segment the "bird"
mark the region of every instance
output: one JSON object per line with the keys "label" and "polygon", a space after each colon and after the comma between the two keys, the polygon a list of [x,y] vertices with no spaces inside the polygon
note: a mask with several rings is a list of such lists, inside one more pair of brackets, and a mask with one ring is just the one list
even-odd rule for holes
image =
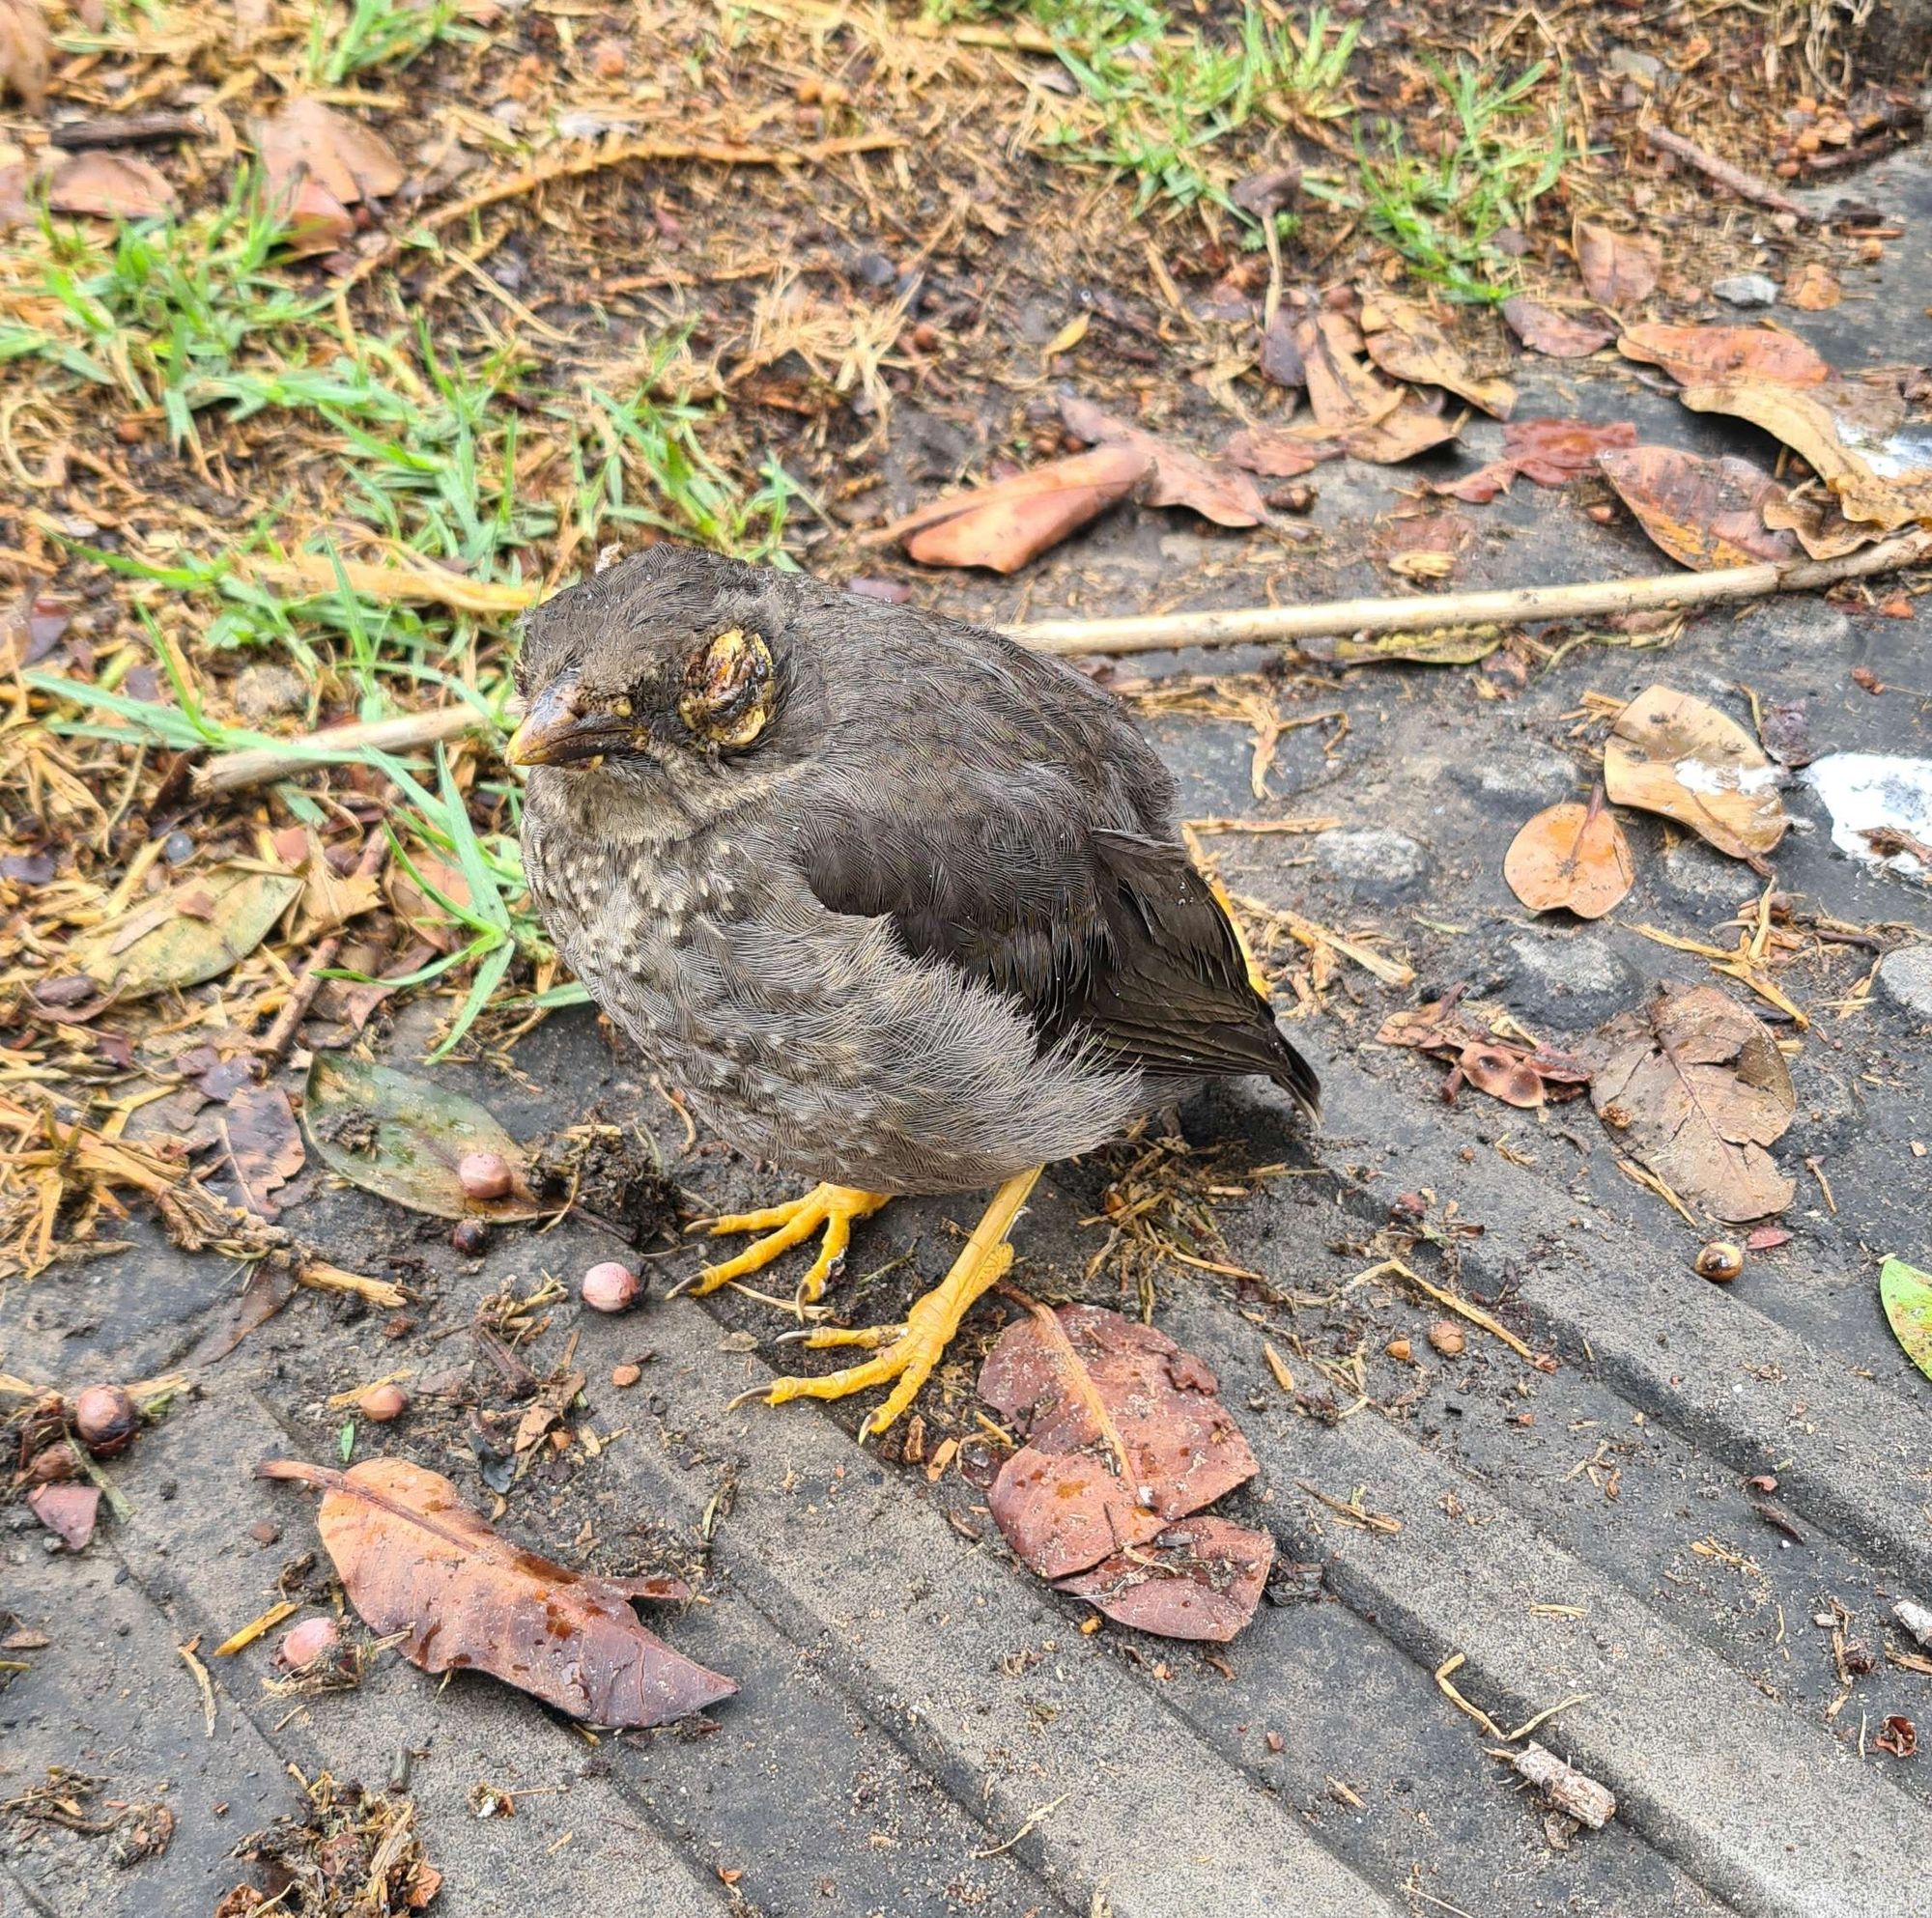
{"label": "bird", "polygon": [[1224,892],[1195,867],[1176,831],[1174,780],[1118,700],[1072,668],[986,627],[847,592],[809,577],[665,540],[550,598],[526,616],[513,674],[525,710],[507,755],[526,774],[520,836],[530,898],[556,950],[594,1001],[707,1123],[743,1153],[815,1184],[798,1199],[707,1222],[714,1235],[753,1235],[752,1244],[686,1283],[698,1293],[744,1278],[816,1237],[794,1301],[801,1312],[842,1269],[854,1225],[900,1195],[994,1192],[947,1276],[895,1324],[794,1333],[812,1348],[862,1347],[873,1356],[816,1376],[779,1376],[745,1396],[774,1404],[891,1386],[860,1431],[881,1433],[912,1403],[970,1308],[1011,1265],[1010,1233],[1044,1166],[1092,1151],[1210,1081],[1264,1075],[1318,1120],[1318,1076],[1282,1031]]}

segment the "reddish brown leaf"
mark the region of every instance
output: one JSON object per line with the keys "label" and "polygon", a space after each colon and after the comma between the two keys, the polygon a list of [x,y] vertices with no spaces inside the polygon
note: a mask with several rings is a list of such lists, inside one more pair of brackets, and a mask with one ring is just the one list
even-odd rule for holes
{"label": "reddish brown leaf", "polygon": [[1771,476],[1744,460],[1728,457],[1710,459],[1659,444],[1600,455],[1599,465],[1654,543],[1681,564],[1698,571],[1796,558],[1799,545],[1791,533],[1770,529],[1763,516],[1768,505],[1784,497],[1784,490]]}
{"label": "reddish brown leaf", "polygon": [[1512,842],[1504,859],[1504,877],[1520,900],[1534,912],[1567,909],[1583,918],[1597,918],[1614,908],[1629,892],[1635,877],[1630,848],[1619,823],[1604,804],[1601,786],[1586,804],[1573,801],[1550,805],[1524,824]]}
{"label": "reddish brown leaf", "polygon": [[1541,417],[1510,422],[1504,429],[1504,450],[1501,457],[1459,480],[1436,484],[1433,491],[1475,504],[1489,503],[1520,474],[1547,487],[1559,488],[1593,473],[1600,453],[1635,446],[1637,429],[1628,420],[1599,424],[1554,418]]}
{"label": "reddish brown leaf", "polygon": [[1502,303],[1504,320],[1528,348],[1548,357],[1584,358],[1608,344],[1616,336],[1612,327],[1595,319],[1574,319],[1522,296],[1517,296]]}
{"label": "reddish brown leaf", "polygon": [[1490,1042],[1468,1046],[1458,1058],[1457,1066],[1469,1085],[1511,1106],[1526,1109],[1540,1108],[1544,1102],[1543,1081],[1530,1063],[1517,1051]]}
{"label": "reddish brown leaf", "polygon": [[360,200],[387,198],[398,190],[408,176],[392,150],[375,130],[312,98],[304,96],[287,100],[276,112],[251,122],[250,128],[272,198],[286,204],[303,180],[313,181],[339,207],[347,208]]}
{"label": "reddish brown leaf", "polygon": [[96,1485],[74,1481],[47,1483],[34,1487],[28,1494],[28,1505],[41,1523],[55,1534],[70,1552],[83,1551],[94,1535],[101,1493]]}
{"label": "reddish brown leaf", "polygon": [[1839,281],[1822,263],[1814,261],[1807,264],[1784,285],[1783,300],[1792,307],[1806,311],[1824,311],[1838,306],[1843,296]]}
{"label": "reddish brown leaf", "polygon": [[1214,1517],[1196,1516],[1160,1533],[1151,1543],[1113,1554],[1087,1571],[1058,1582],[1056,1589],[1083,1597],[1116,1622],[1147,1632],[1180,1639],[1228,1642],[1250,1621],[1260,1601],[1273,1556],[1273,1537]]}
{"label": "reddish brown leaf", "polygon": [[1771,529],[1793,532],[1808,556],[1819,561],[1842,557],[1874,541],[1880,534],[1876,525],[1848,522],[1834,497],[1821,497],[1809,493],[1786,494],[1780,489],[1776,496],[1764,499],[1761,509],[1764,524]]}
{"label": "reddish brown leaf", "polygon": [[1468,987],[1461,984],[1437,1000],[1416,1007],[1399,1010],[1386,1018],[1376,1035],[1378,1044],[1458,1054],[1469,1045],[1483,1042],[1488,1036],[1455,1009]]}
{"label": "reddish brown leaf", "polygon": [[1113,416],[1089,401],[1068,395],[1061,400],[1061,417],[1070,435],[1091,444],[1117,445],[1142,457],[1151,470],[1151,482],[1140,497],[1151,507],[1183,506],[1225,527],[1244,527],[1262,523],[1265,508],[1252,481],[1243,473],[1211,463],[1154,435]]}
{"label": "reddish brown leaf", "polygon": [[1585,289],[1600,304],[1618,310],[1645,298],[1656,287],[1662,264],[1661,249],[1657,241],[1638,236],[1623,234],[1579,216],[1573,224],[1573,244]]}
{"label": "reddish brown leaf", "polygon": [[1459,424],[1431,411],[1409,388],[1390,383],[1360,357],[1365,344],[1360,330],[1342,313],[1324,311],[1297,322],[1293,335],[1304,361],[1307,390],[1318,430],[1351,457],[1379,464],[1397,464],[1456,437]]}
{"label": "reddish brown leaf", "polygon": [[1245,470],[1277,479],[1295,478],[1313,469],[1318,463],[1340,456],[1341,448],[1332,441],[1320,437],[1320,429],[1309,435],[1299,435],[1291,430],[1262,427],[1239,430],[1229,438],[1223,450],[1223,458]]}
{"label": "reddish brown leaf", "polygon": [[425,1672],[480,1669],[592,1724],[628,1729],[669,1723],[734,1694],[735,1683],[688,1660],[639,1623],[623,1588],[513,1546],[461,1502],[454,1484],[437,1474],[400,1459],[384,1457],[339,1472],[292,1460],[270,1460],[257,1467],[258,1475],[324,1488],[318,1522],[322,1539],[359,1616],[379,1634],[403,1632],[402,1654]]}
{"label": "reddish brown leaf", "polygon": [[985,568],[1010,574],[1126,495],[1145,478],[1150,466],[1146,454],[1119,444],[1107,445],[934,501],[886,529],[886,536],[900,539],[908,555],[921,564]]}
{"label": "reddish brown leaf", "polygon": [[55,212],[127,220],[165,217],[178,210],[179,200],[170,183],[148,161],[96,149],[75,153],[62,160],[48,183],[48,206]]}
{"label": "reddish brown leaf", "polygon": [[1360,319],[1369,357],[1386,374],[1413,382],[1438,385],[1499,418],[1507,418],[1515,406],[1516,388],[1505,379],[1478,375],[1463,349],[1427,307],[1378,292],[1364,296]]}
{"label": "reddish brown leaf", "polygon": [[39,113],[43,103],[51,62],[51,38],[39,0],[0,0],[0,99],[10,91],[18,97],[30,112]]}
{"label": "reddish brown leaf", "polygon": [[1812,348],[1793,335],[1764,327],[1734,325],[1686,326],[1645,323],[1628,327],[1618,339],[1618,349],[1625,357],[1661,366],[1682,384],[1717,383],[1741,379],[1795,385],[1812,385],[1831,378],[1833,370]]}
{"label": "reddish brown leaf", "polygon": [[1777,788],[1777,775],[1760,747],[1737,722],[1704,701],[1658,684],[1630,703],[1616,720],[1605,751],[1605,782],[1610,801],[1673,817],[1731,858],[1745,859],[1767,854],[1780,841],[1788,822]]}
{"label": "reddish brown leaf", "polygon": [[1220,1400],[1214,1373],[1162,1333],[1094,1307],[1067,1306],[1053,1313],[1040,1307],[1008,1328],[985,1361],[979,1383],[980,1396],[1026,1433],[1029,1443],[1005,1463],[988,1498],[993,1516],[1018,1557],[1042,1578],[1057,1579],[1085,1569],[1116,1551],[1145,1542],[1253,1475],[1255,1458]]}

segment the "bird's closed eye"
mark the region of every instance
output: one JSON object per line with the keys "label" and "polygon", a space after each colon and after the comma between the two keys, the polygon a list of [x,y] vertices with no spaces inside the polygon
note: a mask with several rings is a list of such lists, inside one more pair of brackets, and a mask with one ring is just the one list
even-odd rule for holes
{"label": "bird's closed eye", "polygon": [[688,730],[704,742],[727,749],[741,749],[755,742],[771,715],[776,690],[772,654],[764,638],[754,632],[733,628],[716,635],[689,658],[678,714]]}

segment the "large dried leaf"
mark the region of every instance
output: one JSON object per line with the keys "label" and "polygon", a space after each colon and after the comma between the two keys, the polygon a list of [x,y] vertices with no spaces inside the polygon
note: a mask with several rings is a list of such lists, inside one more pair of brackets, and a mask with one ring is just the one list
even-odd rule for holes
{"label": "large dried leaf", "polygon": [[399,190],[407,176],[401,162],[379,133],[312,97],[302,96],[285,101],[275,112],[253,121],[250,128],[271,194],[278,199],[291,192],[301,178],[312,178],[345,207],[364,199],[384,199]]}
{"label": "large dried leaf", "polygon": [[489,1673],[577,1718],[600,1726],[634,1730],[681,1719],[735,1693],[734,1682],[684,1657],[639,1623],[631,1608],[632,1587],[579,1573],[506,1541],[462,1501],[449,1480],[405,1460],[382,1457],[338,1472],[294,1460],[268,1460],[257,1473],[324,1488],[318,1522],[322,1540],[358,1615],[378,1634],[403,1633],[402,1655],[427,1673],[472,1669]]}
{"label": "large dried leaf", "polygon": [[244,1204],[258,1216],[271,1221],[276,1215],[275,1190],[301,1171],[306,1159],[303,1142],[286,1092],[278,1086],[249,1082],[239,1086],[213,1110],[213,1121],[215,1133],[235,1173]]}
{"label": "large dried leaf", "polygon": [[39,113],[44,101],[51,62],[51,37],[39,0],[0,0],[0,99],[10,91],[20,99],[30,112]]}
{"label": "large dried leaf", "polygon": [[1457,1058],[1457,1072],[1464,1082],[1504,1103],[1521,1109],[1539,1109],[1544,1103],[1544,1081],[1520,1050],[1485,1041],[1468,1047]]}
{"label": "large dried leaf", "polygon": [[73,955],[75,969],[124,1000],[137,999],[170,987],[185,988],[224,974],[256,947],[301,890],[301,882],[293,875],[236,862],[214,867],[137,904],[77,944]]}
{"label": "large dried leaf", "polygon": [[1318,427],[1338,439],[1388,416],[1404,402],[1404,388],[1387,381],[1359,356],[1364,347],[1360,330],[1345,315],[1326,310],[1295,322],[1294,340],[1302,357],[1310,406]]}
{"label": "large dried leaf", "polygon": [[1629,1152],[1687,1201],[1728,1223],[1745,1223],[1779,1210],[1790,1202],[1796,1184],[1779,1171],[1767,1148],[1783,1135],[1795,1112],[1795,1096],[1787,1066],[1772,1033],[1757,1018],[1714,987],[1663,992],[1643,1011],[1621,1014],[1604,1030],[1612,1049],[1591,1090],[1596,1111]]}
{"label": "large dried leaf", "polygon": [[1619,310],[1645,298],[1657,286],[1662,261],[1661,249],[1657,241],[1638,236],[1621,234],[1580,216],[1573,222],[1573,244],[1585,289],[1600,304]]}
{"label": "large dried leaf", "polygon": [[1479,376],[1464,353],[1431,313],[1420,304],[1377,292],[1363,298],[1360,324],[1369,356],[1383,372],[1401,380],[1440,386],[1499,418],[1508,418],[1517,399],[1516,388],[1506,379]]}
{"label": "large dried leaf", "polygon": [[1505,321],[1528,348],[1544,355],[1565,359],[1586,357],[1607,345],[1615,336],[1614,328],[1595,318],[1577,320],[1520,295],[1504,301],[1502,310]]}
{"label": "large dried leaf", "polygon": [[1687,387],[1679,397],[1691,410],[1728,414],[1756,424],[1804,458],[1836,497],[1845,519],[1891,531],[1918,518],[1932,518],[1932,426],[1902,426],[1902,403],[1871,386],[1833,380],[1804,387],[1763,382],[1736,381]]}
{"label": "large dried leaf", "polygon": [[1846,556],[1881,537],[1878,526],[1847,521],[1834,496],[1819,497],[1809,493],[1785,493],[1781,488],[1776,497],[1764,500],[1761,510],[1764,522],[1770,529],[1792,532],[1811,559],[1823,561]]}
{"label": "large dried leaf", "polygon": [[1635,446],[1636,427],[1630,421],[1596,423],[1547,417],[1512,421],[1504,427],[1502,456],[1461,479],[1435,484],[1432,491],[1474,504],[1489,503],[1520,475],[1548,488],[1559,488],[1595,473],[1597,458],[1603,453]]}
{"label": "large dried leaf", "polygon": [[1601,786],[1587,804],[1572,801],[1548,806],[1524,824],[1512,842],[1504,859],[1504,877],[1519,899],[1533,912],[1567,909],[1581,918],[1594,919],[1610,911],[1626,896],[1634,884],[1634,870],[1629,844],[1614,815],[1604,805]]}
{"label": "large dried leaf", "polygon": [[888,536],[900,539],[908,555],[921,564],[984,568],[1010,574],[1133,492],[1151,469],[1146,453],[1119,444],[1107,445],[932,502],[888,528]]}
{"label": "large dried leaf", "polygon": [[1804,386],[1819,383],[1833,378],[1833,368],[1808,344],[1793,335],[1764,327],[1734,325],[1676,325],[1647,323],[1627,327],[1618,339],[1619,352],[1628,358],[1660,366],[1684,385],[1714,384],[1742,380]]}
{"label": "large dried leaf", "polygon": [[[311,1065],[303,1100],[303,1123],[319,1157],[334,1171],[357,1185],[413,1210],[438,1217],[512,1220],[535,1217],[540,1208],[529,1187],[522,1150],[485,1107],[436,1084],[347,1054],[319,1053]],[[512,1188],[505,1198],[485,1200],[466,1195],[457,1171],[462,1159],[472,1152],[497,1152],[511,1168]]]}
{"label": "large dried leaf", "polygon": [[1732,858],[1747,859],[1767,854],[1776,846],[1788,823],[1777,788],[1778,774],[1753,738],[1734,720],[1700,699],[1658,684],[1631,702],[1619,716],[1605,748],[1604,780],[1610,800],[1673,818]]}
{"label": "large dried leaf", "polygon": [[384,899],[381,884],[374,874],[355,870],[345,875],[334,871],[319,834],[311,828],[304,831],[300,873],[303,888],[290,935],[298,945],[307,945],[345,925],[351,919],[381,905]]}
{"label": "large dried leaf", "polygon": [[1236,466],[1266,477],[1280,479],[1299,477],[1323,461],[1340,456],[1342,448],[1322,436],[1320,428],[1303,435],[1292,429],[1264,427],[1241,429],[1230,437],[1223,450],[1223,457]]}
{"label": "large dried leaf", "polygon": [[1227,1643],[1250,1621],[1261,1599],[1273,1557],[1273,1537],[1214,1517],[1195,1516],[1159,1534],[1151,1542],[1113,1554],[1090,1569],[1059,1582],[1056,1589],[1084,1598],[1118,1622],[1163,1637]]}
{"label": "large dried leaf", "polygon": [[1151,477],[1140,498],[1149,507],[1183,506],[1221,525],[1239,528],[1262,523],[1265,507],[1252,480],[1243,472],[1209,462],[1159,437],[1114,417],[1093,403],[1071,395],[1061,400],[1062,421],[1072,436],[1091,444],[1120,446],[1145,459]]}
{"label": "large dried leaf", "polygon": [[1253,1475],[1255,1456],[1218,1397],[1214,1373],[1164,1334],[1102,1309],[1069,1305],[1053,1313],[1039,1307],[1009,1327],[985,1361],[978,1385],[981,1397],[1019,1426],[1029,1442],[1004,1465],[988,1498],[993,1516],[1018,1557],[1043,1578],[1056,1579],[1086,1569],[1117,1551],[1142,1544]]}
{"label": "large dried leaf", "polygon": [[1896,1257],[1888,1257],[1881,1268],[1880,1284],[1881,1301],[1889,1324],[1905,1352],[1921,1371],[1932,1378],[1932,1276]]}
{"label": "large dried leaf", "polygon": [[180,201],[171,183],[151,163],[138,158],[94,149],[70,155],[57,166],[48,183],[47,203],[53,212],[127,220],[165,217],[177,211]]}
{"label": "large dried leaf", "polygon": [[1706,458],[1659,444],[1600,455],[1598,465],[1655,543],[1679,563],[1698,571],[1795,559],[1799,542],[1789,533],[1766,525],[1765,508],[1784,498],[1784,488],[1761,469],[1736,457]]}

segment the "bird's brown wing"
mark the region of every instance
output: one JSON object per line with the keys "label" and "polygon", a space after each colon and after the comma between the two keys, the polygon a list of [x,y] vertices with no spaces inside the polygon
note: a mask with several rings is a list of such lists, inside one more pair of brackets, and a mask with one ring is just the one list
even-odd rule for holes
{"label": "bird's brown wing", "polygon": [[[952,768],[941,804],[890,810],[845,797],[814,809],[795,842],[814,896],[834,912],[889,918],[901,945],[917,957],[942,960],[1025,1003],[1044,1050],[1068,1037],[1090,1041],[1105,1057],[1164,1081],[1264,1073],[1315,1114],[1320,1085],[1248,981],[1238,940],[1211,893],[1178,844],[1094,823],[1079,783],[1065,769],[1037,762],[990,776]],[[870,783],[872,793],[909,790],[889,777]]]}

